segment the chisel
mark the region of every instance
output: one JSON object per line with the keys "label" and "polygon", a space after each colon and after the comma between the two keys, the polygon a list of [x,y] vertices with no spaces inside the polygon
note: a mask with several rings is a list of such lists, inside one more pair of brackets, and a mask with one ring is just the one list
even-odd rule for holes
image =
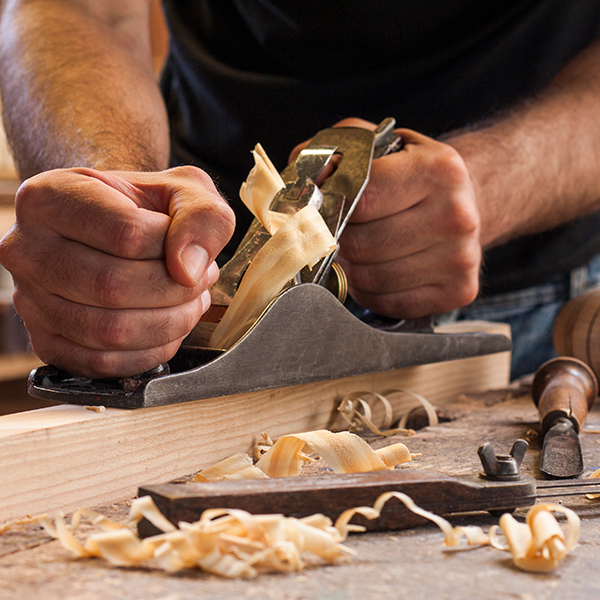
{"label": "chisel", "polygon": [[578,435],[598,394],[598,385],[595,375],[585,363],[577,359],[568,357],[559,357],[543,364],[535,374],[532,387],[532,396],[539,412],[542,431],[544,437],[540,468],[542,472],[552,477],[563,478],[571,478],[579,476],[583,471],[583,459]]}

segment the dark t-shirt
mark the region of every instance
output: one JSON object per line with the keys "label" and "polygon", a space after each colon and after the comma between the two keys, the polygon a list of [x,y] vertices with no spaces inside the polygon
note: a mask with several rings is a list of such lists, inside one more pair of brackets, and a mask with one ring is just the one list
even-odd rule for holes
{"label": "dark t-shirt", "polygon": [[[165,0],[165,11],[173,37],[162,84],[170,119],[174,164],[194,164],[208,171],[237,210],[240,235],[246,230],[251,217],[238,199],[238,188],[252,166],[251,149],[260,141],[279,170],[283,168],[294,145],[345,117],[359,117],[376,123],[388,116],[396,117],[398,125],[435,137],[490,117],[541,91],[570,59],[600,36],[600,1],[596,0],[214,0]],[[546,233],[517,240],[485,253],[483,293],[508,291],[532,285],[583,264],[600,251],[600,212]],[[240,238],[238,234],[227,250],[235,248]]]}

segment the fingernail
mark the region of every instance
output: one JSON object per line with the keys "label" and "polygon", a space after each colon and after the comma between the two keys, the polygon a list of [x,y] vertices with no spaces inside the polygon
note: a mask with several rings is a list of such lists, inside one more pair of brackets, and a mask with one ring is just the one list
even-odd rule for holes
{"label": "fingernail", "polygon": [[184,267],[189,275],[195,282],[199,282],[205,272],[209,259],[207,251],[200,246],[194,245],[189,245],[181,252],[181,259]]}
{"label": "fingernail", "polygon": [[210,307],[211,305],[211,299],[210,292],[207,290],[201,294],[202,310],[203,315]]}
{"label": "fingernail", "polygon": [[214,260],[209,267],[207,271],[208,281],[208,287],[212,286],[218,279],[219,275],[219,268],[216,262]]}

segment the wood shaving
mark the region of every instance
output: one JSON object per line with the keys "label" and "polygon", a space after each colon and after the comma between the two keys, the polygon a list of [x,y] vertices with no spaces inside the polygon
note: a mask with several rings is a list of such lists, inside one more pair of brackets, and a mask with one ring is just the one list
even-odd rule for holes
{"label": "wood shaving", "polygon": [[[180,522],[178,528],[166,520],[149,496],[133,500],[128,522],[120,525],[92,511],[76,511],[69,525],[60,514],[52,524],[47,517],[39,517],[38,521],[48,533],[73,555],[80,558],[101,557],[113,565],[123,567],[140,566],[151,560],[163,570],[174,573],[183,569],[198,568],[204,571],[228,578],[253,577],[262,571],[300,571],[304,566],[303,554],[310,553],[329,563],[353,553],[342,545],[343,537],[330,519],[322,515],[312,515],[303,519],[287,518],[281,515],[253,515],[245,511],[234,509],[211,509],[204,511],[199,520],[193,523]],[[141,540],[128,526],[137,524],[144,516],[164,533]],[[88,520],[100,530],[91,534],[82,542],[74,537],[81,520]]]}
{"label": "wood shaving", "polygon": [[[509,512],[501,516],[499,523],[499,527],[502,531],[507,542],[503,543],[498,536],[498,525],[490,528],[490,542],[493,547],[510,552],[515,565],[522,570],[532,572],[552,572],[577,542],[580,526],[580,520],[574,511],[557,504],[540,504],[531,508],[527,514],[525,523],[519,523]],[[553,514],[554,512],[561,513],[566,517],[567,523],[565,530],[561,528]]]}
{"label": "wood shaving", "polygon": [[258,252],[250,264],[227,310],[211,336],[209,345],[214,348],[228,349],[242,337],[260,316],[269,304],[306,264],[311,268],[323,257],[335,250],[336,241],[316,208],[309,205],[292,215],[265,244]]}
{"label": "wood shaving", "polygon": [[269,208],[277,192],[284,187],[284,183],[263,148],[258,144],[253,151],[255,165],[240,190],[240,197],[252,213],[272,236],[257,253],[244,275],[228,309],[210,337],[209,346],[215,348],[228,349],[246,333],[270,303],[305,265],[311,268],[322,258],[335,250],[338,244],[317,209],[313,205],[306,206],[292,215],[273,212]]}
{"label": "wood shaving", "polygon": [[[347,430],[354,432],[368,429],[374,434],[387,437],[395,434],[402,433],[406,435],[414,435],[414,430],[405,428],[410,412],[416,408],[423,407],[427,415],[429,425],[438,425],[438,418],[436,409],[426,398],[409,390],[399,389],[393,389],[380,393],[369,391],[358,391],[346,396],[338,406],[338,410],[349,426]],[[381,425],[379,427],[373,422],[371,400],[379,401],[385,410]],[[407,397],[400,401],[396,400],[396,412],[392,407],[389,397],[400,394]],[[388,429],[394,421],[398,421],[398,428]]]}
{"label": "wood shaving", "polygon": [[[68,524],[61,514],[52,523],[46,514],[34,519],[69,552],[79,558],[100,557],[119,567],[140,566],[151,560],[161,569],[172,573],[185,569],[197,568],[227,578],[252,577],[267,571],[294,572],[304,568],[303,554],[309,553],[329,563],[354,553],[342,544],[351,532],[364,531],[364,527],[351,524],[351,520],[357,513],[370,520],[378,518],[385,504],[393,498],[399,500],[412,512],[436,523],[444,534],[444,547],[451,549],[458,548],[464,538],[469,546],[489,546],[511,552],[515,566],[523,570],[534,572],[551,572],[577,543],[580,521],[574,512],[560,505],[550,504],[536,505],[528,512],[525,523],[519,523],[507,512],[499,520],[506,542],[499,540],[497,525],[492,527],[487,536],[479,526],[453,527],[445,518],[418,507],[408,495],[397,492],[388,492],[379,496],[372,507],[364,506],[344,510],[334,523],[327,517],[319,513],[298,519],[277,514],[253,515],[241,509],[206,509],[195,523],[180,522],[177,528],[161,514],[150,496],[133,500],[127,524],[119,524],[98,513],[88,510],[78,510]],[[138,523],[144,517],[164,533],[141,540],[129,527]],[[98,529],[81,542],[74,534],[82,520],[87,520]],[[564,531],[553,516],[553,511],[565,514],[567,526]]]}
{"label": "wood shaving", "polygon": [[[591,474],[588,479],[593,479],[600,478],[600,469],[598,469],[591,473]],[[600,494],[586,494],[586,497],[591,500],[595,499],[600,498]]]}
{"label": "wood shaving", "polygon": [[261,145],[257,144],[252,153],[255,163],[246,180],[240,188],[240,197],[247,207],[272,236],[285,221],[287,216],[269,211],[269,207],[278,192],[285,187],[283,180]]}
{"label": "wood shaving", "polygon": [[312,432],[300,433],[281,437],[273,444],[267,435],[263,434],[264,443],[257,462],[254,466],[251,459],[247,454],[237,454],[202,471],[194,477],[194,482],[249,478],[298,476],[305,462],[313,460],[308,454],[316,453],[337,473],[351,473],[393,469],[395,465],[408,462],[418,455],[410,453],[404,444],[399,443],[375,450],[361,438],[349,432],[334,433],[326,429]]}

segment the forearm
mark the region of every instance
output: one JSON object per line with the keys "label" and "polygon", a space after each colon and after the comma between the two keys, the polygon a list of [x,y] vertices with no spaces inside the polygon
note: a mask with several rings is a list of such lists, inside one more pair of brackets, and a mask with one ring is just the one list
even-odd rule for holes
{"label": "forearm", "polygon": [[474,131],[459,133],[447,141],[458,150],[467,164],[475,189],[481,217],[481,242],[484,247],[493,246],[517,237],[550,229],[600,208],[600,42],[589,48],[566,66],[544,93],[496,122]]}
{"label": "forearm", "polygon": [[159,170],[168,166],[169,147],[167,118],[161,95],[153,73],[148,21],[148,2],[134,2],[131,9],[120,7],[127,2],[87,3],[83,1],[44,1],[30,2],[11,0],[4,3],[0,25],[0,78],[5,124],[21,177],[26,178],[38,172],[58,167],[87,166],[102,169]]}

